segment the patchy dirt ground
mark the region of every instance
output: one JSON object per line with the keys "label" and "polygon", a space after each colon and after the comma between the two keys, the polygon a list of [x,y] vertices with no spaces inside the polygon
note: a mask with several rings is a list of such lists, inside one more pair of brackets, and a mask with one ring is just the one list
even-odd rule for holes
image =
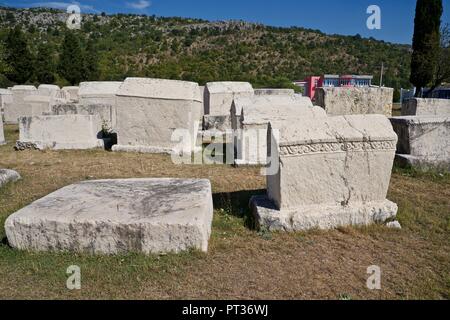
{"label": "patchy dirt ground", "polygon": [[[345,228],[333,231],[289,234],[270,234],[253,230],[247,207],[251,195],[265,192],[265,179],[259,175],[259,168],[234,168],[227,166],[174,166],[167,156],[115,153],[101,151],[41,152],[35,151],[15,152],[12,146],[18,135],[17,126],[5,126],[8,145],[0,147],[0,167],[18,170],[24,179],[0,190],[0,238],[4,239],[0,247],[0,299],[20,298],[53,299],[315,299],[450,299],[450,175],[434,173],[423,174],[405,170],[394,170],[388,198],[399,204],[399,219],[403,226],[403,230],[392,230],[379,226],[364,228]],[[216,208],[209,254],[194,252],[177,255],[151,256],[134,255],[110,257],[64,254],[20,252],[7,247],[3,225],[7,216],[33,201],[71,183],[89,179],[129,177],[190,177],[209,178],[212,183]],[[76,292],[66,289],[66,268],[71,265],[80,265],[82,274],[82,289]],[[372,265],[379,265],[382,271],[382,290],[372,292],[366,288],[367,268]]]}

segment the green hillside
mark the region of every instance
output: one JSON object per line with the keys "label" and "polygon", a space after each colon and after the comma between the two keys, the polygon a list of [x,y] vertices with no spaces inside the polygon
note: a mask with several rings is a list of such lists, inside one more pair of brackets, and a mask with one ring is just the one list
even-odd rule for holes
{"label": "green hillside", "polygon": [[[318,31],[294,27],[290,28],[279,28],[237,21],[210,22],[196,19],[153,17],[155,16],[121,15],[101,15],[83,15],[82,29],[77,31],[85,47],[90,39],[99,55],[99,80],[121,80],[129,76],[155,77],[190,80],[203,84],[208,81],[227,80],[240,80],[252,82],[255,87],[265,86],[286,87],[293,80],[301,79],[308,75],[328,73],[337,74],[371,74],[375,76],[375,85],[378,81],[381,63],[387,67],[384,84],[395,88],[410,87],[408,79],[410,70],[410,46],[394,44],[353,36],[328,35]],[[63,38],[68,29],[65,24],[68,15],[58,10],[46,9],[22,9],[0,8],[0,40],[5,40],[8,30],[17,25],[21,26],[29,42],[31,50],[35,55],[39,44],[46,43],[50,45],[51,59],[57,64]],[[65,80],[57,76],[57,84],[64,84]]]}

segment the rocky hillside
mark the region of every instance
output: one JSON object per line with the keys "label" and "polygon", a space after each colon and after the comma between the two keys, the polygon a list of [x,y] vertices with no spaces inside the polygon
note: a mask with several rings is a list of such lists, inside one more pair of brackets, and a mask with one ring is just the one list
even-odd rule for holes
{"label": "rocky hillside", "polygon": [[[151,16],[98,14],[100,15],[83,15],[82,29],[78,31],[84,42],[93,39],[100,57],[101,80],[120,80],[128,76],[144,76],[191,80],[203,83],[213,80],[244,80],[252,82],[256,86],[285,86],[292,80],[301,79],[308,75],[328,73],[339,74],[373,74],[376,80],[379,76],[381,63],[386,65],[385,84],[397,88],[409,86],[410,47],[356,36],[327,35],[319,31],[300,28],[279,28],[237,21],[210,22],[196,19],[166,18]],[[50,43],[54,50],[53,60],[57,61],[62,39],[67,29],[65,22],[69,15],[57,10],[47,9],[22,9],[0,8],[0,40],[4,40],[7,32],[13,26],[20,25],[26,33],[33,51],[42,40]]]}

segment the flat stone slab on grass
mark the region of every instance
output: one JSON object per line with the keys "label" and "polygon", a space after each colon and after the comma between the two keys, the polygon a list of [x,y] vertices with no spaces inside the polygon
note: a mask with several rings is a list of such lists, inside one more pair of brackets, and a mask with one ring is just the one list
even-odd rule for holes
{"label": "flat stone slab on grass", "polygon": [[132,252],[138,252],[147,254],[172,252],[177,253],[191,249],[196,249],[206,252],[211,231],[213,210],[210,180],[168,179],[126,179],[124,180],[108,180],[86,181],[65,187],[33,203],[10,216],[5,223],[6,235],[11,246],[18,249],[36,251],[59,251],[82,252],[93,254],[116,254]]}
{"label": "flat stone slab on grass", "polygon": [[22,179],[21,178],[20,174],[13,170],[5,169],[0,169],[0,188],[10,182],[14,182],[20,179]]}

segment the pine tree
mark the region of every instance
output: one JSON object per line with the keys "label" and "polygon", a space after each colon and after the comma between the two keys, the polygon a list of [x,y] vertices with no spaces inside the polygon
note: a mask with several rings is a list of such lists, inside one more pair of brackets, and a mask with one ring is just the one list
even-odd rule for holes
{"label": "pine tree", "polygon": [[429,84],[432,80],[437,66],[437,58],[439,53],[440,31],[441,18],[443,10],[442,0],[417,0],[413,41],[413,51],[411,63],[411,73],[410,80],[417,90],[416,96],[420,95],[422,88]]}
{"label": "pine tree", "polygon": [[35,75],[36,79],[39,83],[52,84],[55,80],[55,66],[54,61],[53,52],[50,45],[43,43],[39,45],[38,50],[35,67]]}
{"label": "pine tree", "polygon": [[66,79],[71,85],[77,84],[83,80],[84,66],[83,58],[83,54],[79,38],[76,33],[72,31],[68,31],[65,35],[62,46],[61,51],[60,60],[58,66],[58,71],[59,75]]}
{"label": "pine tree", "polygon": [[90,40],[87,44],[84,54],[84,77],[83,77],[85,81],[95,81],[99,80],[100,73],[99,70],[99,58],[98,53],[92,40]]}
{"label": "pine tree", "polygon": [[9,67],[8,71],[5,74],[8,79],[13,82],[20,84],[26,83],[30,79],[33,74],[33,56],[29,50],[27,41],[22,31],[19,27],[10,30],[6,39],[5,46],[6,54],[5,58],[5,62]]}

